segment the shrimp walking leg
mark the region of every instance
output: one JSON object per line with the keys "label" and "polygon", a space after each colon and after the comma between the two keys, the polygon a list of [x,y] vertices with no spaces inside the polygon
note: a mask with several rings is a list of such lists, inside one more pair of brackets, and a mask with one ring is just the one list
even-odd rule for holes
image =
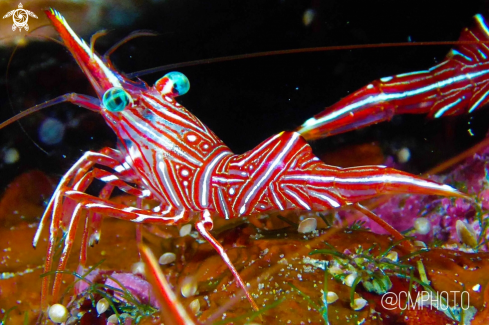
{"label": "shrimp walking leg", "polygon": [[[54,253],[55,245],[59,230],[63,222],[63,213],[66,212],[66,206],[63,206],[64,199],[64,194],[67,190],[76,189],[83,191],[90,185],[93,176],[101,176],[106,175],[105,171],[96,172],[98,169],[90,170],[96,163],[117,170],[121,163],[107,154],[117,157],[118,152],[110,148],[103,148],[100,153],[88,152],[84,154],[65,175],[55,191],[42,217],[33,242],[34,246],[36,246],[42,230],[45,225],[48,221],[51,214],[52,216],[50,231],[50,236],[48,244],[48,250],[45,265],[45,272],[50,272]],[[121,186],[123,190],[129,191],[129,185],[122,183],[116,177],[111,181],[115,184],[108,183],[104,188],[101,193],[103,199],[108,199],[111,192],[110,188],[114,186]],[[86,245],[88,233],[88,220],[86,221],[82,243],[81,258],[81,263],[84,264],[86,257]],[[49,284],[49,277],[43,278],[42,295],[43,299],[42,306],[46,296]],[[141,195],[142,193],[136,189],[132,189],[130,194],[137,194]],[[94,232],[98,236],[97,231],[98,227],[96,226]],[[92,214],[91,216],[92,220],[96,214]],[[69,185],[75,183],[74,185]]]}
{"label": "shrimp walking leg", "polygon": [[221,244],[214,238],[210,232],[213,227],[213,223],[209,211],[205,210],[201,215],[201,219],[197,222],[195,226],[203,238],[207,240],[215,249],[226,264],[241,288],[244,292],[248,300],[251,304],[254,310],[258,311],[259,309],[257,305],[251,296],[244,282]]}
{"label": "shrimp walking leg", "polygon": [[[148,210],[142,210],[107,201],[87,194],[82,192],[70,190],[63,193],[63,198],[75,201],[77,204],[67,229],[62,254],[60,258],[53,287],[53,301],[57,301],[62,278],[61,271],[65,270],[67,261],[75,238],[77,228],[83,213],[100,213],[106,216],[130,221],[138,223],[155,223],[169,225],[174,224],[179,218],[175,215],[175,211],[170,211],[165,215]],[[46,290],[49,285],[47,281],[43,281],[43,291]],[[50,272],[51,264],[46,262],[46,272]],[[185,215],[182,212],[181,216]]]}
{"label": "shrimp walking leg", "polygon": [[[114,151],[109,148],[104,148],[99,153],[93,152],[86,152],[66,173],[62,178],[49,202],[40,222],[33,240],[33,246],[36,247],[41,233],[47,222],[47,217],[52,214],[55,200],[60,189],[68,186],[71,182],[86,173],[86,171],[96,164],[99,164],[113,169],[121,164],[115,159],[105,153]],[[57,229],[55,229],[55,235],[57,235]]]}

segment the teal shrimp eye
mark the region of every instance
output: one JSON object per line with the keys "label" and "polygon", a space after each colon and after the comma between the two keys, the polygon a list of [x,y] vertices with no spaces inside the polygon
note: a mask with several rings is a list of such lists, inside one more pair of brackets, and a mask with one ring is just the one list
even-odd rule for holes
{"label": "teal shrimp eye", "polygon": [[155,87],[158,92],[163,96],[175,97],[180,96],[185,94],[189,91],[190,85],[188,78],[183,74],[179,72],[169,72],[155,83]]}
{"label": "teal shrimp eye", "polygon": [[124,110],[128,106],[132,103],[132,99],[130,95],[122,88],[115,87],[106,91],[103,96],[102,101],[104,107],[108,110],[112,112],[120,112]]}

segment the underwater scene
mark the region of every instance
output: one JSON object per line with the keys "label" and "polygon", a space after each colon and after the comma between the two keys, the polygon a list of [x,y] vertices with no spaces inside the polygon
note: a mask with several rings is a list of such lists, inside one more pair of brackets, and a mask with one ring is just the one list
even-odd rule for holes
{"label": "underwater scene", "polygon": [[449,4],[445,1],[296,1],[288,0],[266,1],[125,0],[121,1],[11,0],[0,2],[0,212],[0,324],[489,324],[489,2],[485,0]]}

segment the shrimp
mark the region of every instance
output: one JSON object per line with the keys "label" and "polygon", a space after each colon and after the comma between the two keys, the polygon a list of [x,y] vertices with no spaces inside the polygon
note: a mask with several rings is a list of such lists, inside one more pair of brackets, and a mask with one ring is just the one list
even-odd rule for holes
{"label": "shrimp", "polygon": [[[119,140],[117,149],[104,148],[97,152],[86,152],[65,174],[58,185],[42,217],[33,242],[36,247],[42,231],[51,219],[48,251],[44,271],[49,272],[54,261],[54,251],[61,229],[67,230],[54,282],[52,300],[58,300],[62,277],[79,224],[84,228],[80,260],[81,266],[86,262],[87,245],[100,240],[101,215],[139,223],[151,223],[177,226],[193,221],[199,234],[215,248],[243,290],[254,309],[258,309],[239,274],[221,244],[212,236],[213,218],[218,217],[229,219],[277,211],[323,211],[351,205],[378,221],[398,239],[403,239],[401,235],[359,205],[360,201],[384,194],[412,193],[468,198],[464,194],[449,186],[420,178],[411,174],[382,166],[370,166],[342,168],[327,165],[316,157],[300,132],[282,132],[265,140],[254,149],[239,155],[235,154],[201,121],[176,101],[175,97],[185,94],[189,89],[189,81],[182,73],[170,72],[151,86],[140,80],[136,81],[129,80],[93,51],[71,28],[59,12],[49,9],[46,14],[95,90],[97,97],[74,93],[63,95],[31,108],[24,113],[1,124],[0,128],[25,115],[62,102],[69,102],[101,114]],[[109,200],[115,187],[138,198],[138,207],[128,207]],[[97,196],[87,194],[86,190],[95,178],[106,184]],[[156,200],[161,204],[153,209],[143,209],[141,203],[142,199]],[[45,277],[42,286],[43,307],[49,288],[49,279]]]}

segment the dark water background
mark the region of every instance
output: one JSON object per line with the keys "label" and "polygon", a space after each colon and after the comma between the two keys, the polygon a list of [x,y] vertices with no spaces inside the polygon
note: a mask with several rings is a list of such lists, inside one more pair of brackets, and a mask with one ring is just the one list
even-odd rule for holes
{"label": "dark water background", "polygon": [[[118,14],[117,6],[105,15],[120,15],[120,19],[132,23],[106,27],[114,30],[96,42],[96,50],[101,53],[130,32],[140,29],[155,30],[160,36],[133,40],[119,49],[112,57],[115,65],[123,71],[130,72],[176,62],[265,51],[334,45],[367,44],[413,41],[455,41],[463,28],[470,25],[472,16],[478,12],[489,14],[488,0],[458,1],[344,1],[339,0],[277,1],[250,0],[246,1],[208,1],[166,0],[144,5],[130,15]],[[285,129],[292,129],[327,106],[375,79],[390,75],[426,69],[441,61],[449,50],[448,46],[369,49],[299,54],[218,63],[178,69],[190,78],[191,88],[179,101],[213,130],[237,154],[252,148],[268,137]],[[58,178],[87,150],[97,150],[107,145],[114,146],[116,139],[101,117],[69,103],[47,109],[21,121],[22,129],[17,123],[0,131],[0,185],[3,189],[15,176],[26,170],[38,168]],[[489,128],[489,109],[473,115],[429,121],[417,116],[396,117],[392,122],[313,143],[313,147],[318,153],[336,149],[349,144],[379,141],[387,155],[401,147],[409,146],[413,158],[405,167],[412,172],[421,172],[453,156],[481,140]],[[90,85],[65,49],[53,42],[33,42],[17,51],[10,68],[8,89],[5,76],[11,48],[0,48],[0,119],[4,120],[23,109],[65,93],[74,92],[93,95]],[[63,141],[56,145],[46,145],[38,140],[38,130],[43,120],[51,116],[68,125]],[[3,150],[14,147],[20,152],[20,160],[15,164],[3,164]],[[315,11],[315,18],[308,27],[303,24],[303,14],[308,9]],[[151,84],[165,73],[161,72],[142,78]],[[12,99],[12,106],[7,102],[8,94]],[[34,145],[34,140],[47,154]],[[88,41],[90,35],[80,35]]]}

